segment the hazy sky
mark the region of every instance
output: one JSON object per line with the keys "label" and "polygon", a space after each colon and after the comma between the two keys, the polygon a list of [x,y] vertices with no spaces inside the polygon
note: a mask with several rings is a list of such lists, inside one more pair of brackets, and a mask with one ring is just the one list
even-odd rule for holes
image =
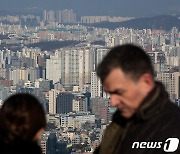
{"label": "hazy sky", "polygon": [[78,15],[106,15],[127,16],[149,16],[163,14],[172,14],[176,13],[180,14],[180,0],[0,0],[0,10],[9,10],[13,9],[17,10],[24,9],[28,9],[34,7],[40,8],[43,9],[63,9],[68,8],[68,9],[72,8],[76,11]]}

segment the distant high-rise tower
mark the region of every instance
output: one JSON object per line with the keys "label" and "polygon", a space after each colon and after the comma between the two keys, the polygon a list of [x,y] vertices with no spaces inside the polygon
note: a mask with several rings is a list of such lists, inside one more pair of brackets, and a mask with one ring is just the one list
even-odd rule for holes
{"label": "distant high-rise tower", "polygon": [[105,123],[109,123],[110,118],[109,107],[109,99],[101,98],[92,98],[91,101],[92,109],[92,113],[96,115],[98,117],[104,120]]}
{"label": "distant high-rise tower", "polygon": [[55,21],[59,23],[63,22],[62,21],[62,11],[61,10],[57,10],[55,13]]}
{"label": "distant high-rise tower", "polygon": [[73,111],[80,112],[87,112],[88,110],[88,102],[87,98],[83,95],[78,94],[74,96],[76,97],[74,98],[72,103],[73,107]]}
{"label": "distant high-rise tower", "polygon": [[60,93],[57,95],[56,104],[56,110],[58,114],[65,113],[73,112],[72,111],[72,103],[74,96],[74,95],[70,93],[67,93],[63,92],[65,93]]}
{"label": "distant high-rise tower", "polygon": [[70,49],[69,47],[69,49],[61,51],[56,51],[59,52],[62,62],[61,64],[62,68],[62,84],[67,85],[79,85],[79,88],[82,89],[85,83],[86,84],[90,84],[91,80],[90,81],[91,73],[92,69],[93,71],[93,50],[89,48],[84,48],[80,49],[78,48]]}
{"label": "distant high-rise tower", "polygon": [[51,22],[55,22],[55,11],[53,10],[51,10],[47,12],[47,21]]}
{"label": "distant high-rise tower", "polygon": [[44,10],[43,15],[43,20],[47,22],[52,22],[67,23],[75,23],[76,21],[76,13],[74,13],[74,12],[71,8],[70,10],[66,9],[64,10],[55,10],[57,11],[53,10],[48,10],[50,11]]}
{"label": "distant high-rise tower", "polygon": [[41,136],[40,141],[40,145],[42,150],[42,154],[47,154],[47,145],[48,147],[47,143],[48,145],[47,139],[48,141],[48,137],[44,136]]}
{"label": "distant high-rise tower", "polygon": [[156,79],[160,81],[164,84],[165,87],[168,92],[171,99],[171,100],[175,99],[175,75],[174,73],[166,72],[159,72],[157,73],[157,77]]}
{"label": "distant high-rise tower", "polygon": [[91,72],[91,96],[92,98],[99,97],[101,96],[102,92],[102,86],[100,80],[97,76],[96,72]]}
{"label": "distant high-rise tower", "polygon": [[57,113],[56,108],[56,101],[57,95],[60,93],[58,92],[60,91],[56,90],[53,89],[49,91],[49,113],[52,114],[56,114]]}
{"label": "distant high-rise tower", "polygon": [[107,53],[109,50],[109,48],[100,48],[96,50],[94,56],[94,62],[95,60],[94,65],[94,71],[91,72],[91,96],[92,98],[99,97],[103,97],[103,90],[101,82],[99,78],[98,78],[95,70],[100,62],[101,62],[103,58]]}
{"label": "distant high-rise tower", "polygon": [[47,21],[47,10],[44,10],[43,13],[43,21]]}
{"label": "distant high-rise tower", "polygon": [[71,8],[71,10],[70,10],[66,9],[62,11],[62,23],[72,23],[76,22],[76,15]]}
{"label": "distant high-rise tower", "polygon": [[52,59],[47,59],[46,64],[46,79],[53,80],[53,83],[55,83],[59,81],[60,81],[61,77],[61,59],[57,58],[50,58]]}

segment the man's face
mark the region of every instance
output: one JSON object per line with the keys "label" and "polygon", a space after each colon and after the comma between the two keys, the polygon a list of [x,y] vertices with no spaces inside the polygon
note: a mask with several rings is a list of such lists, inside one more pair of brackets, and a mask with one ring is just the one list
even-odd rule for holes
{"label": "man's face", "polygon": [[109,74],[106,78],[103,84],[104,90],[106,92],[110,94],[110,103],[111,107],[116,107],[120,112],[122,116],[126,118],[130,118],[136,111],[145,97],[146,97],[148,93],[147,90],[147,84],[145,83],[146,81],[142,79],[140,79],[137,81],[132,80],[129,76],[124,73],[120,68],[114,68]]}

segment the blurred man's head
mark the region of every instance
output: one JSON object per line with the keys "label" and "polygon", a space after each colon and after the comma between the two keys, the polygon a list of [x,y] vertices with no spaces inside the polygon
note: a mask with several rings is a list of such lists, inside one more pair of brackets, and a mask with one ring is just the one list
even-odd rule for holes
{"label": "blurred man's head", "polygon": [[101,80],[103,85],[104,91],[110,93],[110,105],[113,107],[117,107],[123,117],[130,118],[136,111],[144,99],[153,88],[154,86],[154,73],[150,59],[148,55],[140,48],[136,46],[128,44],[129,45],[124,45],[113,48],[104,58],[97,68],[97,73]]}

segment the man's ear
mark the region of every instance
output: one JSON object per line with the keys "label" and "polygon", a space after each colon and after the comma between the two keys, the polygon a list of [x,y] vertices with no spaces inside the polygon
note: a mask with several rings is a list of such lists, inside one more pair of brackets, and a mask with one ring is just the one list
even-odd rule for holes
{"label": "man's ear", "polygon": [[148,93],[153,89],[155,85],[154,80],[151,74],[147,73],[146,73],[144,74],[140,77],[140,80],[141,84],[143,91],[144,89],[144,92]]}

